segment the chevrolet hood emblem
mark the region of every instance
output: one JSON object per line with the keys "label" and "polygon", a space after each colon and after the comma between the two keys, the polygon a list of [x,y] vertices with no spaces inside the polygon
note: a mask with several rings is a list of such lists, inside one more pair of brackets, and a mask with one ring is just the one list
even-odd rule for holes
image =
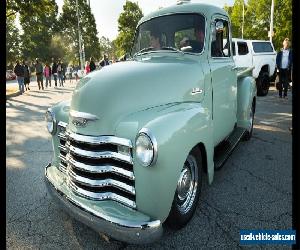
{"label": "chevrolet hood emblem", "polygon": [[76,110],[71,110],[70,112],[70,116],[72,124],[77,127],[85,127],[87,125],[88,121],[94,121],[100,119],[97,116],[89,113],[74,111]]}

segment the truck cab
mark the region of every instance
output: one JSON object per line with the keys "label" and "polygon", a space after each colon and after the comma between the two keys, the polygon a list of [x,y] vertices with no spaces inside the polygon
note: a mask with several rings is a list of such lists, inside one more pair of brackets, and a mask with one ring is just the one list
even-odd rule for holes
{"label": "truck cab", "polygon": [[[136,244],[152,242],[161,238],[164,224],[176,229],[184,227],[192,217],[197,207],[204,174],[207,174],[208,182],[212,183],[215,169],[220,169],[240,139],[250,139],[252,133],[255,108],[256,87],[251,68],[237,68],[234,63],[231,44],[231,30],[229,17],[223,9],[211,5],[178,2],[178,4],[156,11],[142,18],[137,27],[129,60],[107,66],[82,78],[74,90],[71,101],[64,101],[50,108],[46,114],[47,127],[52,137],[54,153],[52,162],[45,167],[45,181],[50,193],[66,211],[82,222],[99,231],[118,240]],[[226,146],[220,151],[222,145]]]}
{"label": "truck cab", "polygon": [[239,67],[254,67],[252,74],[256,80],[257,88],[257,95],[262,96],[267,96],[270,85],[270,81],[273,76],[275,72],[276,60],[276,52],[274,49],[272,42],[268,41],[260,40],[247,40],[243,39],[234,38],[232,39],[233,57],[235,64]]}

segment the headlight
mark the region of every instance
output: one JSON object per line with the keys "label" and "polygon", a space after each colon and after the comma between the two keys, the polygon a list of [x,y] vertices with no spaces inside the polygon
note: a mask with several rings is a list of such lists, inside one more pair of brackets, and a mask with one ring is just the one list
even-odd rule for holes
{"label": "headlight", "polygon": [[148,130],[144,128],[139,133],[136,139],[136,148],[135,148],[137,160],[139,161],[141,165],[147,167],[154,164],[156,162],[157,156],[157,144],[155,139]]}
{"label": "headlight", "polygon": [[47,129],[50,134],[54,134],[56,131],[56,122],[54,114],[52,110],[50,109],[48,109],[45,115],[45,117],[47,125]]}

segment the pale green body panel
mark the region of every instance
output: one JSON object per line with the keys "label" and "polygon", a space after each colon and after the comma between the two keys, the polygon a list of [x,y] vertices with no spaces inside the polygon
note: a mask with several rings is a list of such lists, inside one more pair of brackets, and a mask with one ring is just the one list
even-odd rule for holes
{"label": "pale green body panel", "polygon": [[[69,121],[67,103],[60,103],[53,108],[57,120],[69,123],[69,129],[73,132],[85,135],[112,135],[131,140],[133,147],[133,153],[137,211],[163,221],[168,217],[180,172],[191,149],[200,143],[204,145],[207,163],[208,182],[212,182],[214,174],[214,146],[231,133],[235,124],[247,128],[249,124],[249,112],[253,97],[256,93],[256,86],[251,77],[239,77],[238,82],[236,72],[230,69],[234,66],[232,57],[222,61],[210,58],[209,52],[210,26],[206,24],[206,38],[204,51],[198,55],[185,54],[171,51],[150,53],[138,57],[136,61],[120,62],[91,73],[80,81],[73,94],[70,109],[76,111],[90,113],[98,117],[98,120],[88,123],[86,127],[76,127]],[[143,167],[135,160],[135,138],[141,128],[148,128],[156,138],[158,146],[158,156],[157,161],[152,167]],[[211,22],[212,15],[216,13],[226,15],[226,12],[219,8],[203,4],[187,4],[185,5],[165,8],[143,18],[140,23],[153,17],[173,13],[185,12],[202,13],[206,18],[207,23]],[[58,140],[56,134],[53,138],[54,150],[55,154],[53,164],[57,166],[58,158]],[[100,207],[115,203],[100,201],[96,204]],[[202,91],[193,95],[192,90],[196,87]],[[89,204],[89,200],[84,203]]]}

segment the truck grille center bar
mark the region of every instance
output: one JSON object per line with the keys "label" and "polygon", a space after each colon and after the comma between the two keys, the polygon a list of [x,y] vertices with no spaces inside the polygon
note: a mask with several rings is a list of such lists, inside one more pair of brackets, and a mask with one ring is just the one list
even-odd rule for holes
{"label": "truck grille center bar", "polygon": [[132,145],[130,140],[125,139],[112,136],[89,136],[73,133],[67,130],[67,123],[59,122],[58,125],[59,130],[58,133],[59,140],[60,160],[59,170],[65,173],[68,178],[68,184],[71,190],[77,194],[83,197],[94,200],[114,200],[132,208],[136,208],[135,197],[135,181],[133,169],[132,152]]}

